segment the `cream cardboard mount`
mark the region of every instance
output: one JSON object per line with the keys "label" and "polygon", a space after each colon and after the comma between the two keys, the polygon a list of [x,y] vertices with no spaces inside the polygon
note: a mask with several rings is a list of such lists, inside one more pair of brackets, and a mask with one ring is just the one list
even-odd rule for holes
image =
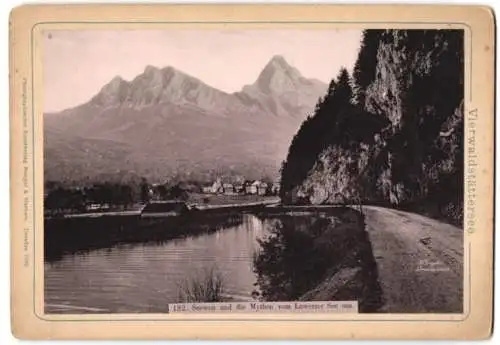
{"label": "cream cardboard mount", "polygon": [[492,333],[494,81],[494,17],[491,8],[469,6],[199,5],[29,5],[13,9],[10,19],[11,243],[11,315],[13,336],[23,339],[485,339]]}

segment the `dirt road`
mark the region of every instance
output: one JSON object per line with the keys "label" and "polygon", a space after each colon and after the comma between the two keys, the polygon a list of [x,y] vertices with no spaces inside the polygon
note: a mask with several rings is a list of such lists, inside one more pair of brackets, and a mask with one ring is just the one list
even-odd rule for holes
{"label": "dirt road", "polygon": [[378,268],[378,278],[382,291],[383,308],[379,312],[402,313],[411,313],[430,312],[443,313],[450,312],[461,313],[463,306],[463,231],[457,227],[418,215],[406,212],[371,206],[364,207],[366,227],[372,247],[373,254]]}

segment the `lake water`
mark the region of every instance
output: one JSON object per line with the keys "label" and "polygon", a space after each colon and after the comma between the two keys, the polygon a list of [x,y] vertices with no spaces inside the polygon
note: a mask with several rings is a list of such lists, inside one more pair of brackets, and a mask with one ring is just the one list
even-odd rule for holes
{"label": "lake water", "polygon": [[213,269],[221,273],[224,283],[224,293],[230,298],[237,301],[245,301],[252,300],[252,293],[255,289],[256,276],[253,270],[253,257],[259,246],[257,239],[265,237],[267,230],[266,222],[250,214],[244,214],[241,223],[212,233],[161,242],[124,244],[105,249],[99,249],[81,253],[63,255],[60,259],[45,263],[45,309],[47,313],[72,313],[97,312],[108,313],[167,312],[169,303],[179,302],[180,285],[191,278],[200,276]]}

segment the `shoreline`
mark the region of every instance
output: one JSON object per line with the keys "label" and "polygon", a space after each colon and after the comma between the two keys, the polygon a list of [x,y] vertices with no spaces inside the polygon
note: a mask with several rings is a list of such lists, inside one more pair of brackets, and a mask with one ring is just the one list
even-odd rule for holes
{"label": "shoreline", "polygon": [[[268,202],[236,205],[224,205],[197,210],[193,210],[177,216],[153,216],[141,217],[140,211],[132,211],[91,214],[80,214],[63,217],[44,217],[44,249],[45,257],[48,262],[60,259],[64,255],[113,247],[120,244],[154,242],[164,242],[179,238],[212,233],[221,229],[241,224],[243,215],[248,213],[260,216],[301,215],[299,210],[312,211],[319,211],[338,210],[343,207],[338,206],[325,205],[318,207],[313,205],[305,206],[283,206]],[[351,208],[344,206],[346,210]]]}
{"label": "shoreline", "polygon": [[[185,203],[195,207],[191,212],[202,211],[231,210],[244,210],[248,208],[276,205],[280,203],[279,198],[272,197],[268,197],[268,200],[222,204],[224,203],[216,204],[201,204],[186,202]],[[44,216],[44,219],[78,218],[91,218],[121,216],[141,216],[144,205],[139,209],[118,211],[96,212],[89,212],[65,214],[58,216]]]}

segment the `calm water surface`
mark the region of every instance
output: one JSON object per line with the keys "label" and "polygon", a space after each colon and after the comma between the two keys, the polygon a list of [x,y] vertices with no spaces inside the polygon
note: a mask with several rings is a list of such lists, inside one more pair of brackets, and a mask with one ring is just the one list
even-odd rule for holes
{"label": "calm water surface", "polygon": [[45,307],[47,313],[114,312],[112,313],[164,312],[168,310],[167,304],[179,302],[179,285],[193,277],[198,277],[205,272],[214,269],[220,272],[224,280],[224,292],[233,299],[241,301],[250,300],[256,278],[253,268],[253,256],[259,247],[257,239],[265,236],[267,232],[267,223],[252,215],[244,215],[242,224],[199,236],[172,240],[165,243],[144,243],[121,245],[111,248],[62,256],[61,260],[45,264]]}

